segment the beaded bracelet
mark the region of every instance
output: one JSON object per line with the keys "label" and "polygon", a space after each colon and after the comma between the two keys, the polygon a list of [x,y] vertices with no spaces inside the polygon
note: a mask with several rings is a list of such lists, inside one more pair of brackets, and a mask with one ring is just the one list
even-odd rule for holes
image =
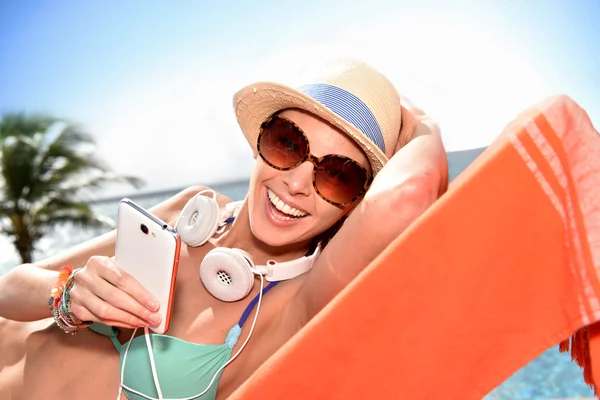
{"label": "beaded bracelet", "polygon": [[89,324],[84,323],[75,316],[71,311],[70,291],[74,284],[74,276],[80,269],[72,270],[71,266],[63,266],[60,271],[57,281],[51,291],[51,295],[49,302],[51,313],[56,323],[65,333],[76,334],[78,330],[88,328]]}

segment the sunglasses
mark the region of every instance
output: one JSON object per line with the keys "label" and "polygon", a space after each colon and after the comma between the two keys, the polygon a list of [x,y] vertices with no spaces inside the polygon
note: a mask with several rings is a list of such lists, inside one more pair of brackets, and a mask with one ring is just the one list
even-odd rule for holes
{"label": "sunglasses", "polygon": [[280,116],[274,115],[262,124],[257,141],[257,150],[262,159],[269,165],[275,169],[285,171],[293,169],[307,161],[311,162],[314,166],[313,171],[313,186],[318,195],[326,201],[337,206],[345,206],[360,198],[368,189],[373,179],[365,167],[350,158],[340,155],[326,155],[322,157],[315,157],[310,153],[309,142],[304,132],[293,122]]}

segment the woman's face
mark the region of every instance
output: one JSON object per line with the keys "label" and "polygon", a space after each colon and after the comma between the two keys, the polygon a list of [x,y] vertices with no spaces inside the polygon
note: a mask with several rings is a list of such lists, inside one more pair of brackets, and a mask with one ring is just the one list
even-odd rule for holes
{"label": "woman's face", "polygon": [[[248,202],[251,229],[254,236],[265,244],[276,247],[290,244],[306,242],[328,229],[344,215],[348,214],[357,203],[341,208],[327,202],[316,193],[313,187],[313,164],[307,161],[293,169],[286,171],[277,170],[267,164],[258,156],[250,183]],[[299,110],[285,110],[278,115],[292,121],[302,129],[308,139],[311,153],[317,158],[330,154],[337,154],[352,158],[371,172],[367,157],[356,143],[345,134],[326,122],[306,112]]]}

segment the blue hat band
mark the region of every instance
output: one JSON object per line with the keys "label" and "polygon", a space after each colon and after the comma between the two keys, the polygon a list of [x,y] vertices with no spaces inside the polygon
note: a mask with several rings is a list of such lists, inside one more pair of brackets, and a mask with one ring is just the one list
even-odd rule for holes
{"label": "blue hat band", "polygon": [[298,90],[326,107],[353,125],[366,136],[385,154],[385,144],[381,130],[378,123],[370,109],[357,97],[353,94],[345,90],[335,86],[327,84],[312,84],[301,86]]}

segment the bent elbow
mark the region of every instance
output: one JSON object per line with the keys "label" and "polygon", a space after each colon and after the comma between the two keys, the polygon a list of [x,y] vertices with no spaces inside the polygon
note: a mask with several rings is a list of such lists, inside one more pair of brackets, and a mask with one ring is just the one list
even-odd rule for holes
{"label": "bent elbow", "polygon": [[422,213],[434,203],[439,198],[439,180],[433,172],[416,176],[410,178],[396,194],[394,201],[397,205],[401,205],[415,218]]}
{"label": "bent elbow", "polygon": [[412,222],[436,201],[439,196],[438,184],[439,179],[433,174],[424,174],[412,175],[404,179],[402,183],[388,189],[373,196],[365,197],[363,206],[366,213],[371,216],[378,215],[385,220],[403,225]]}
{"label": "bent elbow", "polygon": [[420,172],[409,176],[400,184],[395,189],[393,195],[393,201],[397,203],[399,202],[406,203],[431,205],[438,197],[438,191],[440,179],[440,174],[431,168],[430,170]]}

